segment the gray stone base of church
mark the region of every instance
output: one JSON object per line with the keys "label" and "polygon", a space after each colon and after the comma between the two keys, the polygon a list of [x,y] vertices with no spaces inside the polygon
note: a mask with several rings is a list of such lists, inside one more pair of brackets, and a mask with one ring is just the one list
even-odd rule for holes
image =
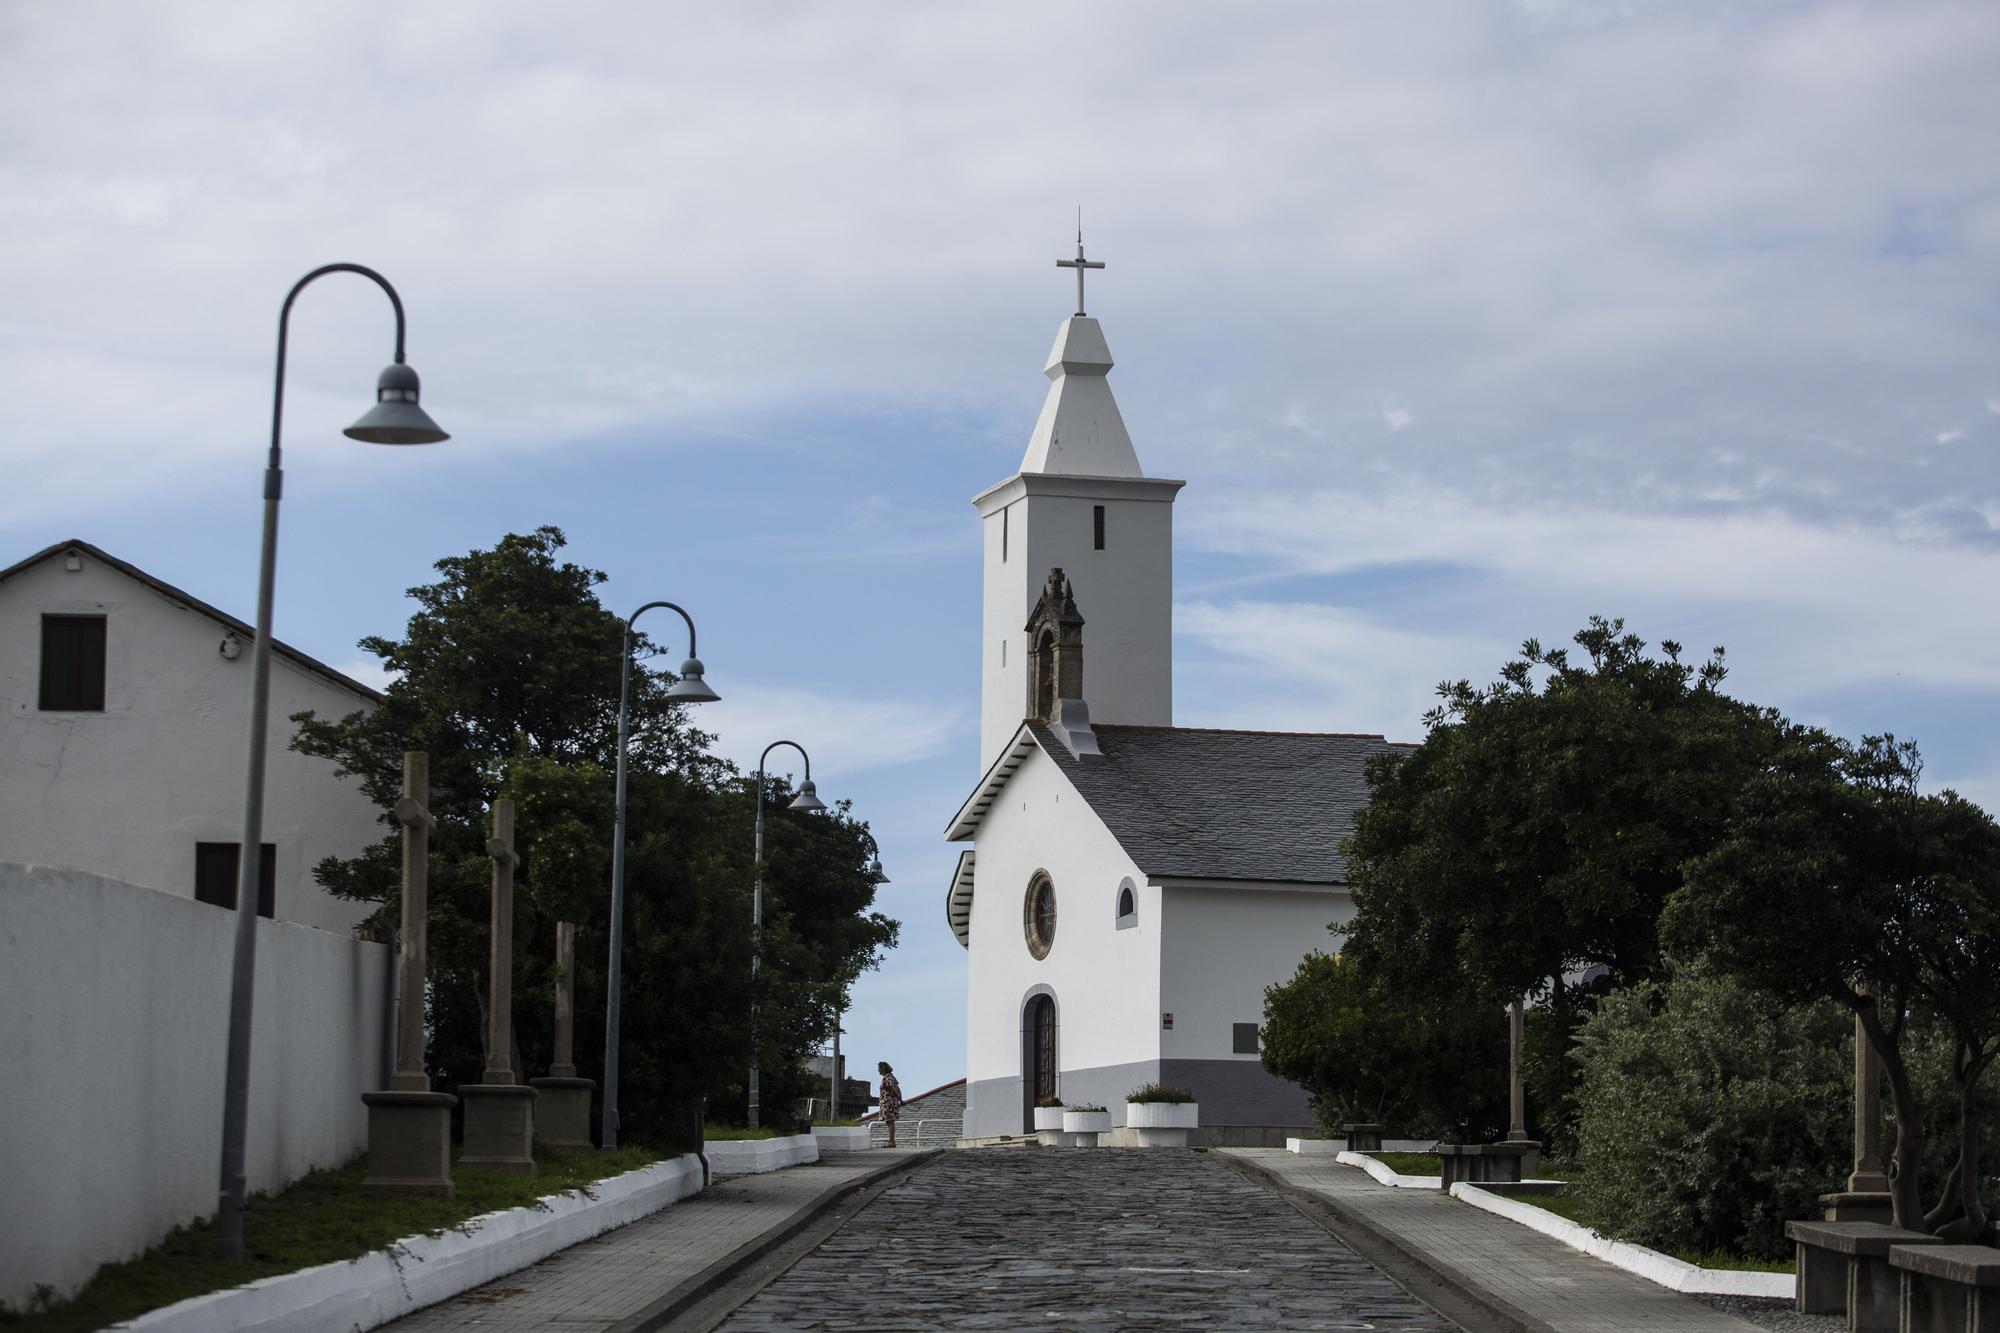
{"label": "gray stone base of church", "polygon": [[[1114,1126],[1122,1126],[1126,1094],[1145,1084],[1155,1082],[1191,1090],[1200,1104],[1200,1125],[1189,1141],[1196,1146],[1283,1146],[1286,1137],[1310,1133],[1313,1123],[1304,1090],[1270,1074],[1256,1060],[1164,1060],[1060,1071],[1058,1093],[1070,1104],[1101,1104],[1111,1112]],[[1033,1135],[1032,1119],[1024,1099],[1020,1077],[968,1082],[963,1134],[968,1138]],[[1106,1142],[1118,1142],[1116,1129]]]}
{"label": "gray stone base of church", "polygon": [[459,1094],[464,1103],[463,1146],[459,1166],[499,1171],[522,1175],[535,1175],[536,1167],[532,1154],[536,1089],[523,1085],[470,1084],[459,1087]]}
{"label": "gray stone base of church", "polygon": [[457,1100],[449,1094],[427,1091],[382,1091],[361,1094],[368,1108],[369,1132],[367,1171],[362,1187],[367,1191],[454,1196],[456,1191],[450,1176],[451,1109]]}
{"label": "gray stone base of church", "polygon": [[570,1077],[548,1076],[531,1079],[530,1084],[538,1093],[533,1112],[533,1133],[536,1142],[556,1146],[592,1147],[591,1126],[592,1094],[596,1086],[593,1080]]}

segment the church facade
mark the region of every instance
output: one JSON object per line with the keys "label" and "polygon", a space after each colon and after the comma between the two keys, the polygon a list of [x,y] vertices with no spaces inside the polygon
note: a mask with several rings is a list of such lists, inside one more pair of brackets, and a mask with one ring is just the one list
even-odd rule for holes
{"label": "church facade", "polygon": [[1307,952],[1332,946],[1326,927],[1353,915],[1338,846],[1365,796],[1364,763],[1392,746],[1380,736],[1175,728],[1172,704],[1172,518],[1182,481],[1146,477],[1107,382],[1113,362],[1100,323],[1083,314],[1080,288],[1077,314],[1062,324],[1045,371],[1053,383],[1018,472],[974,498],[983,526],[981,780],[948,825],[946,838],[965,843],[947,893],[947,919],[968,954],[966,1137],[983,1138],[1027,1133],[1038,1097],[1105,1106],[1121,1124],[1127,1092],[1151,1081],[1191,1089],[1201,1104],[1201,1142],[1268,1143],[1311,1126],[1303,1090],[1262,1070],[1257,1047],[1265,987],[1289,979]]}

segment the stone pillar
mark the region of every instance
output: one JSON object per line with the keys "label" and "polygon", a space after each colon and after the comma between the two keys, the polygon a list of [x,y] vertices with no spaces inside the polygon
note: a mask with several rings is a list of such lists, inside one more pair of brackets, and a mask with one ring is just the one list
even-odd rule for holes
{"label": "stone pillar", "polygon": [[362,1094],[369,1109],[368,1169],[364,1189],[452,1196],[455,1192],[450,1176],[450,1111],[457,1099],[431,1090],[425,1067],[425,1008],[428,834],[434,823],[427,810],[428,782],[427,755],[423,752],[405,752],[403,794],[393,809],[403,830],[399,980],[395,1068],[387,1091]]}
{"label": "stone pillar", "polygon": [[577,1077],[573,1057],[574,976],[574,923],[558,922],[557,927],[554,1058],[548,1076],[529,1080],[538,1093],[534,1116],[536,1141],[559,1146],[591,1146],[590,1117],[594,1081]]}
{"label": "stone pillar", "polygon": [[1510,1130],[1506,1141],[1510,1144],[1521,1145],[1526,1151],[1520,1154],[1518,1173],[1511,1177],[1516,1180],[1531,1178],[1539,1172],[1541,1143],[1529,1139],[1525,1125],[1525,1094],[1522,1070],[1525,1039],[1525,1014],[1523,1001],[1517,998],[1509,1008],[1509,1025]]}
{"label": "stone pillar", "polygon": [[1864,1221],[1892,1224],[1894,1212],[1890,1183],[1882,1164],[1880,1100],[1882,1068],[1857,1014],[1854,1027],[1855,1104],[1854,1167],[1846,1183],[1846,1190],[1820,1196],[1826,1221]]}
{"label": "stone pillar", "polygon": [[514,851],[514,813],[512,800],[502,798],[492,804],[493,835],[486,845],[492,864],[487,1065],[481,1083],[459,1088],[465,1103],[462,1166],[526,1175],[536,1174],[532,1152],[535,1088],[517,1083],[511,1064],[512,1027],[511,1018],[512,990],[513,877],[520,860]]}

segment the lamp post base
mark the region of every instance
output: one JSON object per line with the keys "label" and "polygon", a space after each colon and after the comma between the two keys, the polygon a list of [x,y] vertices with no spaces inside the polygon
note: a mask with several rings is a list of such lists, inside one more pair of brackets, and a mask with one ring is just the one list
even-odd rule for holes
{"label": "lamp post base", "polygon": [[536,1142],[557,1146],[591,1147],[590,1118],[592,1094],[596,1086],[593,1080],[571,1077],[547,1076],[528,1080],[538,1095],[533,1115],[533,1134]]}
{"label": "lamp post base", "polygon": [[532,1152],[537,1091],[532,1086],[501,1084],[462,1085],[458,1091],[464,1102],[464,1141],[459,1166],[526,1175],[537,1174]]}
{"label": "lamp post base", "polygon": [[369,1110],[368,1169],[362,1188],[372,1192],[420,1194],[453,1197],[456,1191],[450,1175],[450,1113],[457,1099],[448,1094],[428,1091],[385,1091],[361,1094]]}

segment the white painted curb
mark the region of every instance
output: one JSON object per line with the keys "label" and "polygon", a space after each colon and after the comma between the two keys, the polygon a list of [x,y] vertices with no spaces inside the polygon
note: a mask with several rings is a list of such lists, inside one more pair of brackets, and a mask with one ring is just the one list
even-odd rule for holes
{"label": "white painted curb", "polygon": [[1462,1182],[1452,1185],[1451,1196],[1479,1208],[1501,1215],[1619,1268],[1681,1293],[1792,1299],[1797,1292],[1794,1274],[1705,1269],[1632,1243],[1608,1239],[1593,1230],[1541,1208]]}
{"label": "white painted curb", "polygon": [[767,1172],[819,1161],[819,1145],[814,1133],[757,1140],[732,1140],[704,1144],[703,1152],[708,1160],[711,1176],[715,1178]]}
{"label": "white painted curb", "polygon": [[[1301,1138],[1286,1138],[1286,1151],[1301,1155],[1336,1154],[1346,1150],[1346,1140],[1342,1138],[1323,1139]],[[1437,1140],[1384,1140],[1381,1151],[1390,1152],[1429,1153],[1435,1149]]]}
{"label": "white painted curb", "polygon": [[592,1185],[590,1196],[577,1192],[544,1197],[537,1206],[481,1215],[437,1236],[419,1235],[402,1239],[386,1250],[259,1280],[245,1286],[192,1298],[111,1327],[159,1333],[236,1333],[249,1330],[371,1329],[530,1265],[593,1236],[643,1218],[702,1190],[700,1160],[688,1154]]}
{"label": "white painted curb", "polygon": [[1369,1154],[1342,1151],[1336,1155],[1336,1162],[1362,1169],[1382,1184],[1402,1188],[1440,1189],[1442,1185],[1442,1176],[1416,1176],[1399,1174]]}
{"label": "white painted curb", "polygon": [[816,1141],[821,1155],[833,1152],[862,1151],[871,1147],[871,1130],[866,1126],[853,1127],[820,1127],[812,1129],[812,1136]]}

